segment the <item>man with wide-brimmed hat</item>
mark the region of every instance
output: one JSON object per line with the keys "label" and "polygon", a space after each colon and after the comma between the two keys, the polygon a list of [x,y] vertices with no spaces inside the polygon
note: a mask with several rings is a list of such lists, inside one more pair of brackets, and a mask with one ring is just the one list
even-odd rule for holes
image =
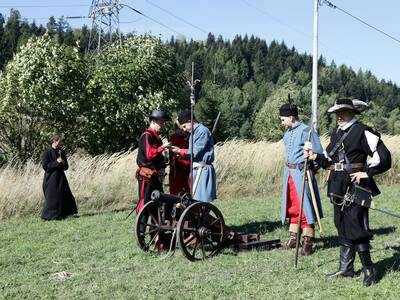
{"label": "man with wide-brimmed hat", "polygon": [[[354,268],[355,252],[358,252],[363,268],[364,278],[363,283],[367,286],[377,283],[370,254],[372,234],[369,228],[368,209],[363,201],[358,203],[357,199],[361,192],[367,190],[374,196],[380,193],[372,177],[390,168],[390,153],[381,150],[383,144],[378,133],[374,132],[371,128],[359,122],[355,117],[368,107],[364,101],[348,98],[338,98],[332,107],[328,109],[328,113],[335,113],[338,125],[331,135],[331,140],[324,154],[318,154],[305,150],[304,155],[329,170],[328,183],[328,193],[334,208],[334,222],[337,229],[340,247],[339,268],[337,272],[328,275],[328,277],[354,277]],[[364,194],[364,201],[368,200]],[[367,161],[368,155],[372,158]]]}
{"label": "man with wide-brimmed hat", "polygon": [[[322,206],[321,206],[317,183],[314,176],[314,165],[310,165],[310,172],[306,173],[310,175],[310,184],[305,186],[303,204],[303,210],[301,215],[300,230],[299,225],[300,205],[304,172],[304,165],[303,148],[306,143],[308,148],[312,148],[316,152],[322,153],[323,150],[318,135],[314,132],[309,130],[312,129],[302,122],[299,118],[297,105],[289,102],[280,107],[279,112],[281,124],[287,128],[283,138],[285,149],[285,163],[283,181],[282,204],[281,216],[283,224],[288,218],[289,222],[289,239],[284,245],[285,249],[295,248],[298,232],[301,232],[303,236],[301,255],[306,256],[311,255],[314,251],[313,247],[314,233],[314,225],[317,220],[317,210],[318,212],[318,217],[322,218]],[[313,194],[315,197],[313,204]]]}
{"label": "man with wide-brimmed hat", "polygon": [[138,169],[136,175],[138,182],[139,201],[136,207],[136,212],[139,213],[142,208],[150,199],[152,191],[157,190],[163,191],[162,181],[166,164],[163,154],[164,150],[170,147],[170,142],[163,144],[158,132],[164,127],[166,121],[170,120],[170,118],[164,111],[156,110],[149,115],[149,126],[139,139],[137,161]]}

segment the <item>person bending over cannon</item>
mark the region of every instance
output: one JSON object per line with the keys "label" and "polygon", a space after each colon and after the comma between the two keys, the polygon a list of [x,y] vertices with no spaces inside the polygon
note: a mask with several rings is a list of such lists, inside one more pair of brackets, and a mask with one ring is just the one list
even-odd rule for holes
{"label": "person bending over cannon", "polygon": [[[324,168],[329,170],[327,194],[333,204],[334,212],[334,222],[337,230],[340,247],[339,262],[339,271],[326,275],[331,278],[338,277],[351,277],[355,275],[354,269],[355,251],[358,252],[363,268],[364,277],[363,284],[369,286],[376,283],[376,278],[370,254],[370,241],[373,237],[369,227],[368,204],[368,197],[380,194],[380,192],[374,181],[373,176],[389,169],[391,164],[390,153],[381,141],[380,136],[369,127],[356,120],[355,115],[366,109],[367,104],[361,101],[348,98],[338,98],[333,106],[327,112],[336,114],[337,128],[332,132],[330,142],[324,154],[316,153],[305,148],[304,156],[316,161]],[[367,195],[362,191],[371,191]],[[360,194],[363,201],[358,201]],[[372,158],[367,162],[368,155]]]}
{"label": "person bending over cannon", "polygon": [[151,193],[155,190],[163,191],[163,185],[162,185],[164,174],[164,170],[166,166],[165,160],[163,154],[164,150],[170,147],[171,143],[169,142],[163,144],[159,135],[159,131],[164,128],[165,122],[170,119],[166,113],[162,111],[154,110],[149,117],[149,128],[140,136],[138,148],[137,161],[138,169],[136,173],[136,177],[138,182],[138,188],[139,200],[136,207],[136,213],[139,213],[145,204],[151,200]]}
{"label": "person bending over cannon", "polygon": [[285,147],[285,163],[283,181],[282,206],[281,215],[283,224],[288,217],[289,221],[289,238],[282,248],[287,249],[296,248],[296,241],[299,234],[302,230],[303,236],[302,248],[300,254],[305,256],[313,254],[314,225],[322,216],[322,208],[318,191],[318,187],[314,175],[314,164],[310,164],[309,171],[306,173],[308,182],[304,187],[303,210],[301,216],[301,226],[299,231],[300,199],[303,187],[302,185],[304,173],[304,167],[303,146],[308,142],[315,152],[323,152],[318,135],[299,119],[297,106],[291,103],[286,103],[280,107],[279,111],[281,122],[287,129],[284,135],[283,140]]}
{"label": "person bending over cannon", "polygon": [[[216,173],[213,165],[214,159],[214,143],[212,135],[209,129],[202,124],[197,122],[196,118],[193,116],[194,120],[192,129],[191,114],[190,110],[184,110],[179,114],[178,121],[181,125],[183,130],[190,133],[189,144],[189,149],[184,149],[174,146],[171,147],[172,151],[177,154],[186,159],[190,159],[190,153],[193,152],[193,174],[192,198],[195,200],[205,202],[210,202],[216,199]],[[191,145],[190,140],[193,139],[193,151],[191,149]]]}

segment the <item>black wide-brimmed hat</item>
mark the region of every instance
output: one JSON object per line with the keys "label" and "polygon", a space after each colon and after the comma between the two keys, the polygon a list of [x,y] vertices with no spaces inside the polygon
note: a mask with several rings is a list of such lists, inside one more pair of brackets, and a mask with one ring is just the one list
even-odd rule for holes
{"label": "black wide-brimmed hat", "polygon": [[164,112],[159,110],[155,110],[150,114],[149,119],[152,120],[158,120],[167,121],[172,119]]}
{"label": "black wide-brimmed hat", "polygon": [[364,111],[368,108],[368,104],[365,102],[357,99],[345,98],[337,98],[335,102],[334,106],[328,109],[329,114],[330,113],[335,113],[339,111],[350,110],[354,112],[355,114],[359,114]]}

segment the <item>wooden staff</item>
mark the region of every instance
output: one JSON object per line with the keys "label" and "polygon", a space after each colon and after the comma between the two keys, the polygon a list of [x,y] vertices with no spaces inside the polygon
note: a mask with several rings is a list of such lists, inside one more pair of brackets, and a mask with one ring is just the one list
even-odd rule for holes
{"label": "wooden staff", "polygon": [[307,178],[308,164],[308,157],[306,157],[304,163],[304,168],[302,184],[301,198],[300,205],[298,220],[298,225],[296,241],[295,261],[295,266],[297,269],[298,257],[298,252],[299,248],[301,231],[301,227],[302,215],[304,198],[305,186]]}
{"label": "wooden staff", "polygon": [[319,232],[322,232],[322,227],[320,215],[319,210],[316,199],[314,188],[313,184],[310,170],[307,170],[308,182],[309,187],[311,195],[312,202],[317,219],[318,224],[319,228]]}

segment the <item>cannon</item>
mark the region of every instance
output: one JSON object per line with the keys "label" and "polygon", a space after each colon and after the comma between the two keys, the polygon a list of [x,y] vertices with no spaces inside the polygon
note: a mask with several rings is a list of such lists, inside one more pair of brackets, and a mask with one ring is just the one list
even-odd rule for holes
{"label": "cannon", "polygon": [[192,261],[203,260],[214,256],[221,252],[224,248],[230,247],[235,250],[263,249],[267,250],[280,247],[282,245],[278,239],[265,241],[261,241],[259,234],[244,234],[235,232],[225,225],[223,216],[219,209],[210,203],[194,201],[186,194],[179,196],[162,193],[156,189],[151,195],[151,201],[146,203],[136,218],[135,231],[136,240],[138,245],[142,250],[147,252],[174,251],[176,247],[179,247],[185,257]]}

